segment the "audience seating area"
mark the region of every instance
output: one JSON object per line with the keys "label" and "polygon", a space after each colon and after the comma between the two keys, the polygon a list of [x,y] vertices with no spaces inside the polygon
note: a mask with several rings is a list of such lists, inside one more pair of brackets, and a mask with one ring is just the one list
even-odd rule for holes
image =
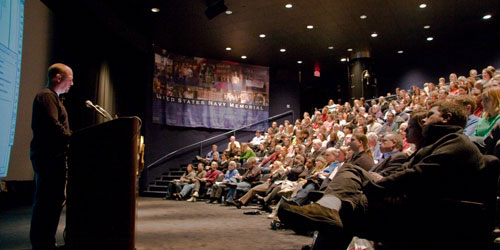
{"label": "audience seating area", "polygon": [[[215,145],[206,156],[197,157],[192,163],[169,171],[147,189],[167,199],[175,199],[185,202],[203,199],[207,202],[238,207],[253,205],[268,216],[276,231],[280,224],[277,214],[277,207],[283,202],[302,206],[318,200],[344,163],[350,163],[382,176],[386,173],[377,166],[393,153],[405,153],[408,157],[420,149],[415,143],[423,137],[422,132],[415,133],[415,125],[423,129],[423,122],[432,115],[428,112],[433,103],[440,101],[457,103],[469,117],[463,133],[469,137],[484,154],[485,166],[476,178],[471,177],[469,185],[474,187],[468,199],[450,199],[429,201],[427,212],[397,209],[393,216],[402,216],[397,224],[386,224],[383,218],[366,218],[366,228],[357,236],[375,241],[374,246],[381,249],[407,249],[413,247],[426,248],[426,240],[451,240],[472,243],[477,247],[492,247],[495,236],[492,231],[499,224],[497,220],[497,208],[500,144],[499,138],[500,122],[500,72],[490,65],[479,73],[473,68],[466,77],[451,73],[447,79],[440,77],[437,84],[429,82],[419,86],[412,86],[410,90],[396,89],[394,93],[371,100],[357,99],[351,103],[337,104],[332,100],[312,113],[304,112],[300,119],[279,124],[273,122],[266,131],[257,131],[253,140],[242,143],[232,136],[226,147],[218,149]],[[434,215],[423,219],[419,214]]]}

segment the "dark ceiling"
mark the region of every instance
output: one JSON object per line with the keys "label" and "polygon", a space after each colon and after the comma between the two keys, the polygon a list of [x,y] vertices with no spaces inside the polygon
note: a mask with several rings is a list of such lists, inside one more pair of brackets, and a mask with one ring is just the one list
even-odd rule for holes
{"label": "dark ceiling", "polygon": [[[436,49],[457,44],[465,48],[470,44],[476,44],[489,39],[498,39],[500,23],[500,0],[312,0],[307,1],[267,0],[225,0],[225,5],[233,12],[231,15],[221,14],[210,20],[204,14],[207,5],[205,0],[129,0],[121,1],[115,0],[103,1],[95,0],[79,1],[43,0],[51,7],[70,8],[71,12],[94,18],[99,22],[133,39],[141,39],[146,43],[155,44],[177,54],[227,60],[267,66],[296,65],[298,59],[304,61],[304,66],[320,62],[340,63],[341,57],[352,56],[360,51],[369,51],[375,59],[383,59],[410,54],[418,55],[421,50]],[[481,19],[485,14],[491,14],[492,18],[488,20]],[[152,6],[161,9],[158,13],[151,12]],[[284,8],[287,3],[294,4],[291,9]],[[426,3],[427,7],[423,9],[419,8],[420,3]],[[379,35],[375,39],[370,36],[374,31]],[[431,43],[426,40],[430,35],[435,39]],[[314,30],[306,29],[306,25],[314,25]],[[285,54],[280,52],[280,48],[286,48]],[[366,15],[367,19],[361,20],[360,15]],[[258,36],[262,33],[266,34],[265,39]],[[241,55],[247,55],[247,60],[241,59]],[[397,54],[397,50],[403,50],[404,54]],[[424,25],[430,25],[430,29],[424,29]],[[231,47],[232,51],[226,51],[225,47]],[[352,48],[354,52],[348,52],[347,48]],[[333,46],[333,51],[327,48]]]}

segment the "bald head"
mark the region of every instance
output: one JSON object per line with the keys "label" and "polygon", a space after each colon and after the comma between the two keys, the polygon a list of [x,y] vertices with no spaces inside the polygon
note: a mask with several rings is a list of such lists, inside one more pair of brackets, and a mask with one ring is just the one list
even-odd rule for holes
{"label": "bald head", "polygon": [[73,84],[73,73],[72,69],[68,66],[64,64],[60,63],[52,64],[48,69],[47,75],[48,81],[48,85],[47,87],[55,91],[58,95],[61,94],[67,93]]}

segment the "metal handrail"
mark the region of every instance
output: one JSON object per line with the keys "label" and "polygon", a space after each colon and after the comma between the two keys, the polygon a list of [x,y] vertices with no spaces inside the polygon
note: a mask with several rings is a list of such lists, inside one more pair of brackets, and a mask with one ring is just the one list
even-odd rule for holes
{"label": "metal handrail", "polygon": [[251,124],[243,127],[226,132],[195,143],[188,145],[169,153],[147,166],[147,169],[158,166],[161,163],[171,157],[185,150],[190,148],[194,148],[194,146],[202,145],[207,142],[215,139],[221,137],[226,136],[232,133],[236,134],[236,132],[253,126],[267,121],[272,120],[289,115],[290,113],[292,116],[292,121],[294,117],[294,113],[292,109],[289,111],[285,112],[268,118]]}

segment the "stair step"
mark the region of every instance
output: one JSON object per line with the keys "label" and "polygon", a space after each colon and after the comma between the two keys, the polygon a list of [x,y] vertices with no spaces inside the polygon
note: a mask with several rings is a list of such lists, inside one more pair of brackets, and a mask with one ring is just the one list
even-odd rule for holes
{"label": "stair step", "polygon": [[178,179],[182,176],[161,176],[161,180],[166,181],[177,179]]}
{"label": "stair step", "polygon": [[141,196],[148,197],[165,197],[166,193],[166,191],[145,191],[143,192],[142,192]]}
{"label": "stair step", "polygon": [[153,185],[149,185],[148,190],[149,191],[165,191],[165,193],[168,189],[168,187],[166,186]]}
{"label": "stair step", "polygon": [[178,176],[180,175],[181,177],[185,172],[186,171],[170,171],[169,174],[169,176],[175,176],[173,175]]}
{"label": "stair step", "polygon": [[163,173],[166,174],[167,174],[172,171],[182,171],[184,170],[180,167],[176,168],[169,168],[167,172]]}
{"label": "stair step", "polygon": [[169,181],[165,180],[156,180],[154,184],[155,185],[164,186],[168,186]]}

